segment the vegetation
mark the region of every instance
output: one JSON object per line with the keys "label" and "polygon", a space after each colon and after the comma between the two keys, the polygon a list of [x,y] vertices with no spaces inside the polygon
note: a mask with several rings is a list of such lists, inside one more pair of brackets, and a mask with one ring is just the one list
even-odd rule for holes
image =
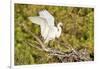
{"label": "vegetation", "polygon": [[[54,63],[68,62],[89,61],[94,60],[94,9],[92,8],[74,7],[56,6],[39,5],[19,4],[15,4],[15,6],[14,13],[15,11],[14,20],[15,18],[14,22],[15,30],[14,28],[15,36],[15,42],[14,40],[15,47],[14,47],[15,55],[14,62],[15,60],[15,65],[20,65],[33,64],[37,64]],[[42,49],[41,45],[41,41],[43,44],[43,39],[41,36],[40,32],[40,28],[38,25],[34,24],[30,21],[29,22],[28,17],[33,16],[38,16],[38,12],[45,9],[49,11],[55,18],[55,23],[62,22],[63,24],[62,30],[62,34],[61,34],[60,38],[54,40],[49,42],[48,44],[45,44],[45,47],[50,49],[59,51],[65,54],[64,55],[63,57],[58,56],[62,53],[55,55],[51,55],[51,52],[52,51],[47,52],[46,50]],[[40,42],[37,40],[40,39]],[[52,54],[56,54],[54,53],[52,53]],[[66,53],[67,55],[67,56],[65,55]],[[69,55],[71,56],[68,56]]]}

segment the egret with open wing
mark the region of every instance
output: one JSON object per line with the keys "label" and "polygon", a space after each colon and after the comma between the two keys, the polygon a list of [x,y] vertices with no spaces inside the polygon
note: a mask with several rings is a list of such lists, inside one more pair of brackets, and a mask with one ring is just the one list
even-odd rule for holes
{"label": "egret with open wing", "polygon": [[58,23],[57,28],[54,24],[54,17],[46,10],[41,11],[39,12],[39,16],[29,17],[29,20],[33,22],[31,23],[34,23],[40,25],[41,30],[41,34],[45,41],[44,42],[44,43],[48,43],[51,39],[52,40],[56,38],[59,38],[61,34],[62,29],[61,28],[62,23]]}

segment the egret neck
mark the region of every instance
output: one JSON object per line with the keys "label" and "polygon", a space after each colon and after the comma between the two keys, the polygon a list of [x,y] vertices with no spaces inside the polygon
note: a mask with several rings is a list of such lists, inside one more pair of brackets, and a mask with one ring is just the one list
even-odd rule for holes
{"label": "egret neck", "polygon": [[58,28],[57,33],[57,37],[56,35],[57,38],[60,37],[62,30],[61,25],[62,27],[62,23],[59,23],[57,26],[57,30]]}

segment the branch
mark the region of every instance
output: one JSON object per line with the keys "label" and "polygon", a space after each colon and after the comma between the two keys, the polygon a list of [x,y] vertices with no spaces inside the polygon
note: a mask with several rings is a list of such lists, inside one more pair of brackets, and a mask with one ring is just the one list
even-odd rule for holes
{"label": "branch", "polygon": [[[77,59],[76,58],[77,56],[78,60],[76,61],[81,61],[81,58],[83,58],[79,56],[82,55],[71,46],[68,46],[66,47],[71,49],[71,52],[69,53],[62,52],[56,49],[54,49],[50,48],[43,43],[39,37],[32,33],[28,27],[23,24],[18,25],[21,26],[25,32],[30,33],[28,34],[33,35],[31,36],[37,40],[35,41],[38,41],[41,47],[37,46],[32,46],[34,45],[30,42],[28,41],[23,42],[26,43],[31,46],[38,49],[49,53],[49,55],[56,56],[63,62],[64,62],[64,58],[68,57],[71,62],[70,57],[73,61],[74,59],[73,58]],[[64,45],[65,47],[67,46],[65,45]],[[68,60],[68,59],[67,58],[67,60]]]}
{"label": "branch", "polygon": [[39,43],[42,49],[47,52],[51,53],[62,54],[66,54],[58,50],[49,48],[46,48],[47,46],[34,34],[27,28],[29,27],[27,27],[23,24],[19,26],[22,26],[25,31],[26,32],[32,35]]}

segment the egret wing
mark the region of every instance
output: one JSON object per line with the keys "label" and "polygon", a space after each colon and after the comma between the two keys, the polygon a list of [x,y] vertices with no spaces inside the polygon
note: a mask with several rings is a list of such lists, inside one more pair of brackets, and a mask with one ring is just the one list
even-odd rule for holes
{"label": "egret wing", "polygon": [[41,29],[41,35],[42,35],[44,39],[46,39],[48,35],[49,29],[48,23],[47,23],[46,19],[43,18],[38,16],[33,16],[35,17],[29,17],[29,20],[33,22],[31,23],[34,23],[40,25]]}
{"label": "egret wing", "polygon": [[46,19],[48,23],[48,25],[53,26],[54,26],[54,17],[46,10],[41,11],[39,13],[40,17],[42,17]]}
{"label": "egret wing", "polygon": [[28,17],[29,20],[33,23],[40,25],[45,23],[47,21],[43,18],[38,16],[33,16],[35,17]]}

